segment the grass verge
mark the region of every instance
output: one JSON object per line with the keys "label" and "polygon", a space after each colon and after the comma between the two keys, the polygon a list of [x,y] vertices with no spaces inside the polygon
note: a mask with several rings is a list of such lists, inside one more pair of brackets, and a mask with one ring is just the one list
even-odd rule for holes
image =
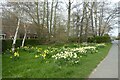
{"label": "grass verge", "polygon": [[44,60],[47,62],[42,63],[38,57],[37,59],[33,57],[34,55],[35,54],[31,54],[24,52],[20,53],[20,57],[19,60],[16,60],[10,59],[10,55],[8,54],[3,54],[2,57],[2,77],[5,78],[87,78],[93,70],[93,69],[97,67],[97,66],[100,62],[100,61],[104,59],[108,53],[109,49],[111,48],[111,44],[106,44],[108,45],[104,48],[101,48],[98,53],[93,54],[89,54],[89,55],[85,57],[85,56],[81,58],[80,64],[67,66],[66,65],[62,65],[60,66],[54,63],[51,59],[47,60]]}

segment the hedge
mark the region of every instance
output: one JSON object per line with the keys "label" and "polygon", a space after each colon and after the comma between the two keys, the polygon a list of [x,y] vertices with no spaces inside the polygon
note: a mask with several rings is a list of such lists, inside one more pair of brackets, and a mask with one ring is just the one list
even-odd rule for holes
{"label": "hedge", "polygon": [[[2,52],[3,52],[8,49],[11,49],[12,44],[13,40],[9,39],[5,39],[7,40],[2,40]],[[41,40],[35,39],[26,39],[25,41],[25,45],[36,45],[43,44],[39,41]],[[18,39],[17,38],[15,47],[20,47],[22,44],[22,39]]]}
{"label": "hedge", "polygon": [[76,37],[70,37],[68,40],[69,43],[77,42],[78,40],[78,38]]}
{"label": "hedge", "polygon": [[93,42],[98,43],[106,43],[110,42],[110,37],[108,36],[97,36],[95,37],[89,37],[88,40],[89,43],[95,43]]}

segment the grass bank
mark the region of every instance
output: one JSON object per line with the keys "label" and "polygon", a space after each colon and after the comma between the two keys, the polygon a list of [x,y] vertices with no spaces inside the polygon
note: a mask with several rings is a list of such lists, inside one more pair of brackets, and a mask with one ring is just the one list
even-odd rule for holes
{"label": "grass bank", "polygon": [[[100,48],[98,53],[92,54],[88,54],[87,56],[83,56],[80,60],[80,63],[75,65],[59,65],[55,63],[54,62],[52,59],[46,59],[43,61],[39,60],[41,59],[39,58],[32,57],[35,55],[33,54],[29,54],[28,52],[24,51],[23,50],[20,54],[20,58],[18,60],[14,60],[10,58],[10,54],[3,54],[2,57],[2,77],[5,78],[87,78],[94,69],[95,68],[96,68],[100,61],[103,60],[108,53],[110,48],[111,48],[111,44],[105,44],[107,45],[104,48]],[[43,46],[43,48],[46,48],[46,46]],[[41,45],[40,47],[42,47]]]}

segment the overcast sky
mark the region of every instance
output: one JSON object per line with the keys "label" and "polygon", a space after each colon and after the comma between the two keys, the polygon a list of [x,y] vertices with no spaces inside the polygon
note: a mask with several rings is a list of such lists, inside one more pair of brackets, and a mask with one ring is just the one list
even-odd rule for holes
{"label": "overcast sky", "polygon": [[[118,28],[115,28],[109,33],[113,36],[117,36],[118,34]],[[35,1],[33,0],[0,0],[0,4],[1,2],[4,3],[7,1],[13,1],[11,2],[16,1],[26,1],[24,2],[29,1]],[[97,0],[98,2],[105,1],[112,2],[114,5],[114,3],[118,3],[120,0]],[[74,0],[74,2],[80,2],[82,0]],[[65,1],[67,4],[68,0],[62,0],[60,1]],[[94,1],[92,0],[83,0],[86,1]],[[47,0],[51,2],[53,0]],[[45,1],[43,0],[37,0],[40,1]],[[115,25],[117,26],[120,27],[119,25]],[[120,32],[120,28],[119,27],[119,32]],[[71,0],[71,1],[72,1],[73,0]],[[120,19],[120,18],[119,17],[119,19]]]}
{"label": "overcast sky", "polygon": [[[0,0],[0,2],[5,2],[5,1],[36,1],[36,0]],[[120,0],[95,0],[99,2],[102,2],[102,1],[119,2]],[[89,2],[94,0],[74,0],[74,1],[77,1],[80,2],[80,1],[89,1]],[[39,1],[44,1],[44,0],[39,0]],[[67,2],[68,0],[64,0],[65,1]],[[49,0],[49,1],[52,1],[52,0]],[[63,1],[63,0],[62,0]],[[72,1],[72,0],[71,1]]]}

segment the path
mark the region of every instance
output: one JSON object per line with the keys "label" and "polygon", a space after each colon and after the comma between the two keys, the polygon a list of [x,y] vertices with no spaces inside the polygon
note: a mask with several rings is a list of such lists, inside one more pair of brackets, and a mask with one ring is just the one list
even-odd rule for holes
{"label": "path", "polygon": [[89,77],[90,78],[118,78],[118,42],[116,41],[114,41],[112,46],[107,56],[98,66],[92,73]]}

